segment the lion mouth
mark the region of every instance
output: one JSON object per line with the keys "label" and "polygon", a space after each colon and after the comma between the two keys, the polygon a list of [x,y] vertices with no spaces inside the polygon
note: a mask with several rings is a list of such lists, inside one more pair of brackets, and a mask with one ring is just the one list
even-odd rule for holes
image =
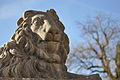
{"label": "lion mouth", "polygon": [[61,41],[49,40],[43,40],[40,42],[47,43],[54,43],[52,44],[57,43],[61,43]]}
{"label": "lion mouth", "polygon": [[50,54],[54,54],[57,53],[58,50],[61,45],[62,44],[58,41],[48,40],[43,40],[40,44],[40,46],[39,47],[45,51],[46,51]]}

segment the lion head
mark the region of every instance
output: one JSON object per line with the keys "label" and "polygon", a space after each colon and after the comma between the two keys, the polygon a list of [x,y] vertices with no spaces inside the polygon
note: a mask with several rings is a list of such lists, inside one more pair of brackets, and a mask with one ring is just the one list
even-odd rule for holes
{"label": "lion head", "polygon": [[[55,11],[52,9],[48,10],[47,11],[47,12],[36,11],[30,10],[25,12],[23,16],[24,17],[22,17],[17,21],[17,25],[20,27],[25,27],[23,28],[24,30],[27,26],[28,29],[28,27],[33,31],[31,32],[38,34],[41,39],[42,43],[43,41],[45,45],[46,43],[48,47],[47,49],[48,49],[47,51],[50,55],[50,53],[52,54],[56,54],[56,53],[61,46],[64,48],[63,56],[66,57],[67,57],[67,55],[69,52],[69,41],[67,36],[64,32],[64,26],[59,20],[58,16],[57,16]],[[41,45],[42,44],[38,45],[41,46]],[[66,58],[65,59],[66,61]]]}

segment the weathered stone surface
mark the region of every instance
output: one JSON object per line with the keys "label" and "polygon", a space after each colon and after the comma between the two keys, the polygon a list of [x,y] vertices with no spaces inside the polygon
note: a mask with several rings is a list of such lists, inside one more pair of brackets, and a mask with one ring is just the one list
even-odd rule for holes
{"label": "weathered stone surface", "polygon": [[11,38],[9,42],[0,47],[0,76],[1,78],[0,79],[7,80],[52,80],[96,80],[100,80],[100,77],[97,75],[85,76],[68,73],[65,64],[67,57],[68,52],[69,54],[69,40],[67,36],[64,32],[64,25],[60,22],[58,17],[56,13],[53,9],[51,9],[46,12],[36,11],[30,10],[25,12],[24,14],[17,22],[18,29],[16,30],[14,34]]}

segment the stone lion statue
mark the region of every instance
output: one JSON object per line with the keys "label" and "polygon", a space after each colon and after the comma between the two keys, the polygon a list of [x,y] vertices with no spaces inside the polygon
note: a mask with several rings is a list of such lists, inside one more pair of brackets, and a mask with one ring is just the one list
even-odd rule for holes
{"label": "stone lion statue", "polygon": [[18,29],[15,32],[10,41],[3,45],[0,49],[0,76],[7,77],[38,77],[36,78],[43,76],[43,77],[52,76],[52,77],[59,76],[64,72],[61,71],[66,71],[65,63],[69,49],[69,41],[67,36],[64,32],[64,25],[60,22],[58,17],[53,9],[51,9],[46,12],[36,11],[30,10],[25,12],[24,14],[17,22]]}
{"label": "stone lion statue", "polygon": [[55,11],[56,10],[50,9],[45,12],[39,11],[30,10],[26,11],[23,15],[17,22],[18,29],[15,32],[11,38],[9,42],[0,47],[0,77],[21,78],[49,78],[47,79],[53,78],[53,80],[59,79],[62,80],[66,78],[67,80],[70,79],[74,80],[78,79],[83,80],[100,80],[100,78],[95,75],[91,76],[75,75],[77,74],[68,73],[65,64],[69,50],[69,40],[67,36],[64,32],[65,27],[64,26],[60,21]]}

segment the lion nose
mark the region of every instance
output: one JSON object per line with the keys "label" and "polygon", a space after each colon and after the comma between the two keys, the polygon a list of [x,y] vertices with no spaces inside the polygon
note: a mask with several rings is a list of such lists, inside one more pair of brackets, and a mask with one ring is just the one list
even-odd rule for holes
{"label": "lion nose", "polygon": [[51,27],[48,31],[46,35],[45,40],[54,41],[58,41],[58,39],[62,38],[60,36],[60,32],[58,28],[56,27]]}
{"label": "lion nose", "polygon": [[48,31],[48,33],[51,33],[53,35],[58,34],[56,33],[60,33],[59,32],[58,28],[54,27],[50,28]]}

